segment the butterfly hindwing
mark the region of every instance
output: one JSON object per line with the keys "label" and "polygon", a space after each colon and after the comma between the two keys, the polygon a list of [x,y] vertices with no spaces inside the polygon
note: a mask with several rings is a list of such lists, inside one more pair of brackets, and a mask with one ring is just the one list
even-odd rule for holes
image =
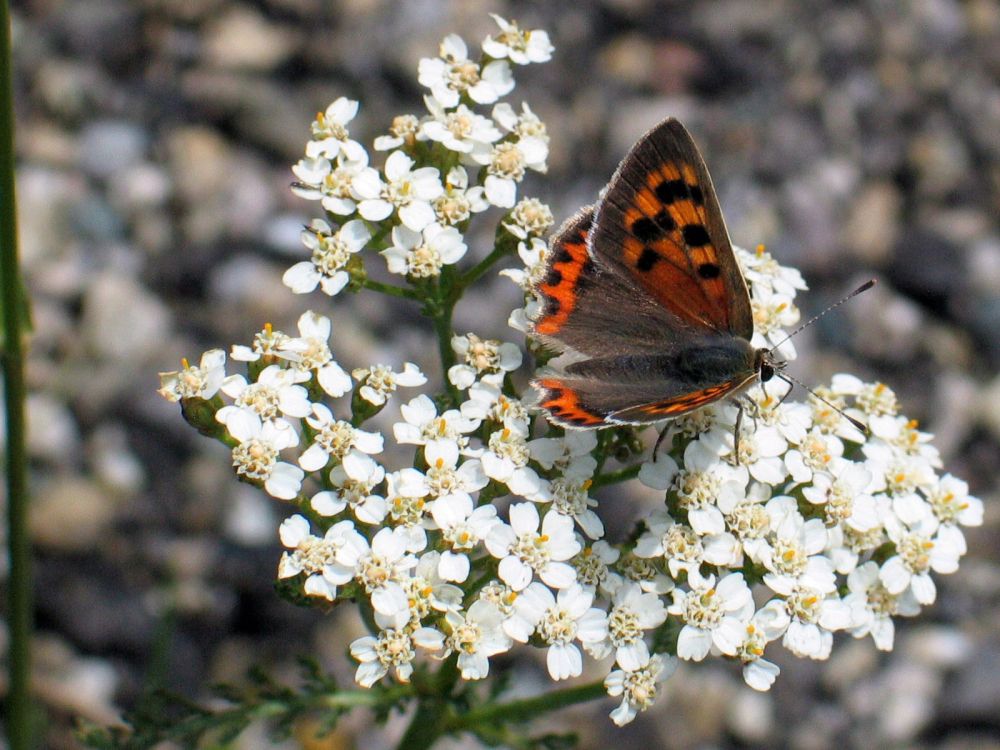
{"label": "butterfly hindwing", "polygon": [[753,324],[748,291],[733,252],[710,175],[690,135],[678,121],[669,118],[649,132],[635,145],[613,177],[598,208],[589,240],[591,254],[598,266],[628,277],[675,317],[695,329],[726,333],[748,339],[753,335]]}
{"label": "butterfly hindwing", "polygon": [[587,359],[567,365],[562,373],[547,373],[535,383],[542,392],[540,404],[562,424],[577,427],[590,427],[614,423],[646,423],[677,416],[735,393],[757,379],[756,351],[746,340],[728,335],[715,334],[703,338],[674,353],[628,354]]}

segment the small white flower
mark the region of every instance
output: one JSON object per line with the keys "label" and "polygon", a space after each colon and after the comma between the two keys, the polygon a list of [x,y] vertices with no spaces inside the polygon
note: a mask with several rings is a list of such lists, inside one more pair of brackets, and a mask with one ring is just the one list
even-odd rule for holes
{"label": "small white flower", "polygon": [[401,151],[395,151],[389,155],[384,165],[385,183],[374,169],[367,168],[359,173],[352,182],[353,189],[359,200],[358,211],[367,221],[380,222],[396,211],[403,225],[414,232],[419,232],[433,222],[435,217],[431,202],[443,192],[438,170],[433,167],[423,167],[413,170],[414,160]]}
{"label": "small white flower", "polygon": [[444,634],[433,628],[421,627],[413,631],[391,629],[380,631],[377,637],[367,635],[352,642],[350,649],[353,657],[360,662],[354,679],[361,687],[370,688],[392,669],[397,680],[404,683],[408,682],[413,670],[412,662],[416,656],[416,647],[431,652],[439,652],[444,645]]}
{"label": "small white flower", "polygon": [[471,565],[468,555],[474,550],[487,538],[491,530],[500,522],[496,514],[496,507],[492,505],[474,507],[472,499],[468,494],[456,493],[437,498],[432,505],[432,516],[442,535],[444,542],[451,547],[440,555],[439,573],[443,579],[461,583],[467,579],[471,569]]}
{"label": "small white flower", "polygon": [[544,236],[555,222],[550,207],[535,198],[522,198],[514,207],[510,213],[509,218],[503,225],[510,233],[521,240],[526,240],[530,237],[537,238]]}
{"label": "small white flower", "polygon": [[213,349],[203,353],[198,366],[190,366],[186,360],[182,360],[182,371],[164,372],[159,373],[161,385],[158,393],[169,401],[178,401],[183,398],[196,397],[209,400],[218,392],[225,378],[225,352],[220,349]]}
{"label": "small white flower", "polygon": [[754,335],[751,342],[754,347],[764,347],[769,348],[777,346],[777,352],[787,361],[795,358],[794,346],[790,340],[786,340],[787,334],[784,329],[796,325],[800,319],[800,311],[789,296],[775,292],[764,286],[755,287],[755,296],[750,300],[754,323]]}
{"label": "small white flower", "polygon": [[416,141],[421,122],[415,115],[409,114],[395,116],[389,129],[389,134],[376,137],[373,143],[375,151],[390,151],[405,145],[412,146]]}
{"label": "small white flower", "polygon": [[500,34],[487,36],[482,43],[483,52],[493,58],[499,59],[506,58],[519,65],[534,63],[542,63],[550,60],[554,48],[550,42],[547,32],[543,30],[521,30],[515,21],[508,22],[497,14],[490,14],[500,28]]}
{"label": "small white flower", "polygon": [[386,500],[381,496],[371,492],[385,477],[384,469],[367,455],[355,449],[350,449],[345,456],[341,464],[333,468],[330,474],[330,481],[336,489],[317,493],[310,502],[314,511],[324,516],[334,516],[349,506],[358,520],[368,524],[377,524],[382,522],[388,510]]}
{"label": "small white flower", "polygon": [[605,678],[604,685],[610,697],[623,696],[621,704],[609,714],[612,720],[617,726],[623,726],[631,722],[639,711],[645,711],[655,703],[659,693],[659,685],[673,674],[679,662],[673,657],[654,654],[645,665],[636,671],[614,670]]}
{"label": "small white flower", "polygon": [[242,409],[228,415],[226,426],[231,436],[240,443],[232,449],[232,463],[238,475],[262,482],[266,492],[276,498],[288,500],[295,498],[299,491],[304,474],[299,467],[278,460],[280,450],[298,445],[298,434],[285,421],[262,421],[256,413]]}
{"label": "small white flower", "polygon": [[807,483],[813,478],[814,472],[825,471],[830,471],[834,461],[842,456],[844,448],[843,443],[835,436],[814,428],[807,433],[799,443],[798,447],[787,451],[784,456],[784,463],[794,483]]}
{"label": "small white flower", "polygon": [[773,663],[762,658],[767,643],[777,639],[784,633],[791,621],[782,600],[771,600],[762,609],[757,611],[746,625],[742,640],[737,649],[736,657],[743,663],[743,678],[748,686],[759,691],[768,691],[773,684],[780,671],[779,667]]}
{"label": "small white flower", "polygon": [[588,492],[592,482],[589,478],[580,480],[569,477],[557,477],[548,483],[548,494],[554,511],[575,519],[588,539],[599,539],[604,536],[604,525],[600,518],[593,509],[597,507],[597,500],[591,497]]}
{"label": "small white flower", "polygon": [[763,425],[753,428],[745,419],[739,436],[738,461],[734,455],[734,436],[732,423],[727,420],[718,422],[710,431],[701,438],[707,448],[721,456],[725,456],[733,463],[747,468],[751,477],[760,482],[774,486],[784,481],[788,474],[787,469],[782,458],[788,447],[788,443],[776,427]]}
{"label": "small white flower", "polygon": [[456,441],[445,439],[436,439],[425,443],[424,456],[428,467],[425,472],[424,479],[428,495],[437,498],[442,498],[459,495],[471,498],[470,494],[486,486],[488,480],[478,459],[467,459],[459,465],[459,449]]}
{"label": "small white flower", "polygon": [[363,536],[352,537],[338,549],[334,568],[336,573],[347,580],[355,579],[368,596],[376,613],[391,618],[407,613],[409,604],[402,582],[409,577],[408,571],[417,565],[417,559],[406,551],[406,535],[399,529],[382,528],[373,536],[370,546]]}
{"label": "small white flower", "polygon": [[634,581],[622,584],[615,592],[607,618],[607,636],[600,643],[592,645],[588,650],[595,658],[601,658],[614,651],[617,665],[626,671],[636,671],[649,662],[650,654],[644,636],[645,631],[658,627],[666,620],[667,611],[660,597],[652,593],[645,593]]}
{"label": "small white flower", "polygon": [[527,425],[521,422],[509,421],[505,425],[491,433],[486,446],[480,457],[485,474],[492,479],[506,484],[512,493],[536,501],[548,499],[543,484],[535,471],[527,465],[530,457],[527,441],[528,432]]}
{"label": "small white flower", "polygon": [[640,481],[655,489],[672,490],[676,496],[679,506],[688,512],[688,522],[694,531],[700,535],[722,534],[725,530],[725,520],[719,506],[733,504],[744,496],[749,473],[745,467],[727,465],[701,441],[696,440],[688,444],[684,453],[682,470],[668,455],[661,455],[643,465],[639,474]]}
{"label": "small white flower", "polygon": [[932,604],[936,598],[936,586],[930,574],[932,570],[943,575],[957,571],[959,559],[965,550],[965,543],[961,531],[955,526],[941,526],[933,537],[907,528],[902,524],[887,525],[887,531],[896,548],[896,554],[892,556],[882,565],[879,575],[880,580],[890,594],[902,594],[909,586],[917,602],[926,605]]}
{"label": "small white flower", "polygon": [[234,399],[234,405],[221,408],[216,414],[216,419],[224,425],[230,413],[245,408],[255,413],[264,421],[278,419],[282,414],[299,420],[308,415],[312,408],[306,389],[297,383],[309,378],[307,374],[294,370],[282,368],[278,365],[270,365],[260,372],[255,383],[248,383],[243,375],[232,375],[224,380],[221,389],[226,395]]}
{"label": "small white flower", "polygon": [[353,254],[360,252],[371,237],[370,232],[361,220],[351,220],[334,232],[326,222],[320,219],[314,219],[309,228],[302,233],[303,244],[311,251],[311,260],[298,263],[290,267],[283,275],[283,283],[297,294],[309,293],[319,286],[326,295],[335,296],[348,284],[349,274],[345,269]]}
{"label": "small white flower", "polygon": [[533,290],[542,280],[546,271],[546,261],[548,254],[548,244],[542,239],[538,237],[532,237],[530,242],[519,242],[518,247],[518,255],[525,268],[506,269],[499,271],[500,275],[508,277],[522,288],[525,292],[533,295]]}
{"label": "small white flower", "polygon": [[860,622],[856,623],[851,632],[857,639],[871,634],[877,649],[884,651],[891,651],[893,647],[895,626],[892,617],[897,616],[914,616],[920,612],[920,605],[909,588],[898,594],[890,593],[880,579],[880,572],[878,564],[870,560],[848,574],[847,583],[851,593],[844,599],[857,611],[861,613]]}
{"label": "small white flower", "polygon": [[425,500],[428,490],[425,478],[419,471],[410,467],[386,474],[386,501],[390,523],[407,536],[407,551],[417,554],[427,548],[427,537],[425,527],[427,504]]}
{"label": "small white flower", "polygon": [[392,246],[379,253],[385,258],[390,272],[419,279],[439,276],[443,267],[457,263],[466,254],[467,246],[456,227],[430,223],[421,231],[415,231],[405,226],[395,226],[392,231]]}
{"label": "small white flower", "polygon": [[822,661],[829,657],[833,641],[832,632],[853,627],[857,618],[852,603],[840,599],[834,594],[827,595],[814,589],[798,585],[789,590],[776,592],[784,596],[784,606],[791,619],[781,643],[796,656]]}
{"label": "small white flower", "polygon": [[335,398],[343,395],[351,389],[352,382],[350,377],[333,358],[328,343],[332,328],[330,318],[308,311],[301,315],[298,321],[299,337],[289,339],[283,342],[279,352],[280,356],[290,361],[295,368],[303,372],[315,371],[317,381],[324,392]]}
{"label": "small white flower", "polygon": [[450,440],[455,442],[460,452],[467,453],[469,442],[468,434],[478,428],[479,424],[478,420],[466,419],[457,409],[450,409],[438,415],[436,406],[428,396],[421,394],[399,408],[405,421],[393,424],[393,432],[397,442],[401,444],[423,445],[432,440]]}
{"label": "small white flower", "polygon": [[831,383],[831,391],[836,395],[853,396],[857,409],[848,413],[866,422],[865,417],[878,416],[895,416],[898,411],[898,400],[891,388],[881,382],[871,383],[865,383],[855,376],[848,374],[841,373],[833,376]]}
{"label": "small white flower", "polygon": [[388,398],[399,387],[416,387],[426,383],[426,378],[415,364],[407,362],[404,366],[402,372],[396,373],[390,367],[383,365],[376,365],[366,368],[357,368],[352,373],[353,377],[361,383],[360,396],[369,402],[377,406],[385,404]]}
{"label": "small white flower", "polygon": [[573,532],[573,522],[571,518],[554,512],[547,513],[540,523],[537,507],[531,503],[512,504],[509,511],[510,525],[498,523],[486,537],[486,546],[492,556],[500,559],[498,570],[501,579],[515,591],[522,591],[529,584],[536,573],[543,582],[554,588],[565,588],[575,583],[576,575],[573,567],[566,562],[580,551],[581,547]]}
{"label": "small white flower", "polygon": [[926,491],[927,501],[931,508],[934,515],[940,523],[948,525],[955,524],[963,526],[982,526],[984,509],[983,503],[980,499],[968,494],[968,483],[950,474],[946,474],[934,485]]}
{"label": "small white flower", "polygon": [[596,459],[590,454],[597,445],[597,436],[595,431],[567,431],[564,436],[553,438],[538,438],[528,442],[529,456],[545,470],[556,470],[568,479],[586,480],[592,477],[596,467]]}
{"label": "small white flower", "polygon": [[534,631],[548,645],[546,660],[549,673],[553,680],[560,680],[579,676],[582,672],[582,654],[573,641],[579,640],[585,648],[598,643],[605,638],[607,629],[607,616],[602,610],[592,607],[593,594],[576,583],[562,590],[554,597],[549,588],[535,581],[522,591],[514,604],[515,613],[509,631],[517,641],[526,642]]}
{"label": "small white flower", "polygon": [[621,575],[613,571],[611,567],[618,561],[621,555],[621,551],[602,540],[595,542],[592,546],[586,547],[572,559],[571,563],[576,571],[578,582],[606,596],[613,595],[624,581]]}
{"label": "small white flower", "polygon": [[408,610],[389,617],[375,612],[376,623],[382,628],[393,627],[399,628],[407,626],[417,628],[425,618],[432,616],[435,612],[444,613],[461,609],[463,591],[441,578],[438,573],[440,554],[436,551],[429,551],[421,557],[410,576],[401,580],[408,602]]}
{"label": "small white flower", "polygon": [[494,145],[488,149],[475,149],[471,155],[473,160],[487,167],[487,176],[484,183],[486,197],[493,205],[503,208],[512,208],[516,203],[517,183],[523,181],[527,168],[544,173],[547,169],[548,145],[539,137],[525,137],[516,141],[506,140]]}
{"label": "small white flower", "polygon": [[332,526],[322,538],[311,534],[308,520],[300,515],[295,515],[282,522],[279,531],[282,544],[290,550],[283,553],[278,570],[278,579],[285,579],[303,573],[307,575],[304,587],[306,595],[323,597],[331,601],[336,600],[337,586],[351,579],[337,575],[335,564],[336,553],[350,535],[357,534],[351,521],[343,521]]}
{"label": "small white flower", "polygon": [[[533,138],[541,141],[546,145],[550,142],[546,126],[542,120],[534,113],[526,102],[522,103],[522,109],[520,114],[516,113],[511,105],[502,101],[493,108],[492,116],[501,127],[521,139]],[[546,171],[542,169],[538,171]]]}
{"label": "small white flower", "polygon": [[866,492],[872,481],[871,472],[863,465],[841,459],[834,462],[830,467],[831,473],[817,473],[813,476],[811,485],[802,488],[803,497],[811,504],[822,507],[826,524],[831,527],[842,523],[862,532],[876,528],[879,524],[877,506],[873,497]]}
{"label": "small white flower", "polygon": [[450,382],[458,388],[467,389],[480,377],[485,374],[502,374],[518,369],[522,363],[522,355],[520,349],[512,343],[480,338],[471,332],[463,336],[454,336],[451,343],[453,350],[460,360],[465,360],[449,368],[448,375]]}
{"label": "small white flower", "polygon": [[311,127],[311,138],[306,148],[306,156],[310,158],[324,157],[332,159],[342,154],[349,160],[356,160],[363,157],[364,149],[359,143],[350,139],[346,125],[357,115],[359,102],[340,97],[328,106],[325,112],[318,113]]}
{"label": "small white flower", "polygon": [[797,268],[780,265],[766,250],[765,245],[758,245],[755,252],[751,252],[739,247],[734,247],[735,254],[742,268],[744,276],[749,283],[755,286],[762,285],[789,298],[794,298],[799,290],[809,289]]}
{"label": "small white flower", "polygon": [[468,390],[469,399],[460,405],[461,414],[468,418],[482,421],[489,420],[499,424],[517,423],[526,423],[528,416],[527,409],[519,399],[509,397],[504,394],[498,384],[488,379],[483,379],[473,384]]}
{"label": "small white flower", "polygon": [[488,209],[490,205],[486,199],[484,188],[478,185],[469,188],[469,180],[465,167],[457,166],[451,169],[445,179],[444,192],[432,202],[437,222],[443,225],[456,226],[468,221],[474,213],[479,213]]}
{"label": "small white flower", "polygon": [[826,526],[820,518],[806,521],[796,508],[795,500],[785,495],[771,499],[767,504],[766,509],[771,520],[771,534],[760,555],[760,561],[769,571],[764,577],[765,585],[779,593],[785,593],[794,589],[796,585],[802,585],[825,594],[834,591],[836,587],[835,575],[832,561],[821,554],[826,547],[828,540]]}
{"label": "small white flower", "polygon": [[703,579],[700,570],[702,564],[731,565],[739,554],[739,542],[729,533],[700,537],[690,526],[676,522],[666,511],[657,511],[646,518],[646,531],[638,538],[634,552],[639,558],[661,558],[665,560],[671,576],[676,579],[682,570],[686,572],[690,581],[700,584]]}
{"label": "small white flower", "polygon": [[632,551],[622,556],[615,567],[626,580],[634,581],[645,591],[660,594],[670,593],[675,587],[673,579],[664,573],[659,565],[653,560],[641,558]]}
{"label": "small white flower", "polygon": [[491,602],[480,599],[472,603],[466,612],[451,610],[444,615],[450,631],[446,641],[446,649],[458,652],[458,667],[464,680],[476,680],[485,678],[489,672],[489,657],[508,651],[513,643],[512,639],[505,633],[502,626],[505,618],[496,605]]}
{"label": "small white flower", "polygon": [[425,102],[432,118],[421,124],[421,133],[429,140],[439,142],[448,149],[463,154],[468,154],[476,147],[490,144],[501,138],[502,134],[491,120],[475,113],[463,104],[448,112],[434,97],[425,97]]}
{"label": "small white flower", "polygon": [[686,592],[675,589],[673,593],[673,603],[668,609],[669,613],[680,616],[685,623],[679,635],[677,646],[677,656],[682,659],[702,661],[713,647],[723,654],[734,656],[744,636],[746,624],[755,610],[750,590],[740,573],[731,573],[720,580],[716,586],[714,576],[709,576]]}
{"label": "small white flower", "polygon": [[318,471],[327,465],[331,457],[336,460],[343,459],[350,449],[355,449],[366,454],[377,454],[383,451],[383,437],[377,433],[368,432],[352,426],[349,422],[335,419],[329,408],[322,404],[312,404],[312,414],[305,419],[314,432],[313,442],[300,457],[299,464],[306,471]]}
{"label": "small white flower", "polygon": [[472,101],[481,104],[492,103],[512,90],[514,83],[509,64],[504,60],[496,60],[481,68],[468,58],[468,50],[464,41],[456,35],[450,34],[440,44],[439,58],[425,58],[420,60],[418,67],[418,79],[420,84],[429,88],[433,97],[446,109],[458,106],[461,94],[467,94]]}
{"label": "small white flower", "polygon": [[232,345],[231,358],[238,361],[255,362],[263,358],[278,358],[280,350],[290,339],[287,335],[280,331],[274,330],[270,324],[266,324],[264,329],[255,334],[252,346],[238,345]]}
{"label": "small white flower", "polygon": [[357,160],[346,160],[343,154],[332,161],[324,157],[308,158],[302,159],[291,168],[298,181],[292,184],[292,192],[298,196],[307,200],[320,200],[324,209],[338,216],[348,216],[356,212],[358,196],[354,188],[354,183],[358,176],[367,170],[368,154],[362,151]]}

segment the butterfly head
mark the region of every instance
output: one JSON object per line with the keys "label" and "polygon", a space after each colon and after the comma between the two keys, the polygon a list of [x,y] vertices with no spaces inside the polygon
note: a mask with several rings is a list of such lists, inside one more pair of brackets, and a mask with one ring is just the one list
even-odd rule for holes
{"label": "butterfly head", "polygon": [[759,375],[761,383],[767,382],[773,378],[775,374],[784,370],[787,365],[787,361],[776,358],[772,349],[764,348],[760,348],[756,350],[754,368]]}

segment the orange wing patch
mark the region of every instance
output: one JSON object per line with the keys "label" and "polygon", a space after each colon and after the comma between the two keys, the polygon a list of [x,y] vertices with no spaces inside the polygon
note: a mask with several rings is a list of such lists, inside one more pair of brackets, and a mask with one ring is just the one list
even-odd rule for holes
{"label": "orange wing patch", "polygon": [[625,203],[617,202],[625,235],[622,245],[622,259],[643,286],[662,304],[684,319],[700,325],[709,325],[719,330],[728,330],[730,326],[726,287],[723,279],[718,250],[712,242],[707,227],[708,220],[703,189],[692,166],[687,164],[664,163],[644,175],[641,187],[629,179],[629,185],[637,188],[632,196],[625,196]]}
{"label": "orange wing patch", "polygon": [[543,392],[539,405],[548,411],[556,423],[572,427],[595,427],[607,425],[604,416],[593,411],[581,404],[579,395],[562,380],[555,378],[542,378],[534,384]]}
{"label": "orange wing patch", "polygon": [[587,237],[592,223],[593,211],[588,211],[568,221],[553,241],[545,275],[535,288],[544,301],[543,312],[534,325],[534,332],[545,335],[555,335],[560,331],[574,310],[581,290],[595,270],[587,249]]}
{"label": "orange wing patch", "polygon": [[724,383],[658,402],[646,404],[617,412],[612,415],[615,420],[630,421],[628,420],[653,421],[679,416],[721,399],[740,388],[747,381],[743,380],[732,380]]}

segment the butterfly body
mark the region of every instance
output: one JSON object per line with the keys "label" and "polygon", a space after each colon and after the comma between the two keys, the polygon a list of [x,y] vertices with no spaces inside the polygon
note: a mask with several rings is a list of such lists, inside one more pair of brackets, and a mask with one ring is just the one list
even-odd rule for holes
{"label": "butterfly body", "polygon": [[557,424],[576,428],[597,428],[618,424],[643,424],[678,416],[715,401],[741,393],[756,382],[769,380],[784,364],[774,360],[770,350],[752,346],[753,322],[749,293],[730,243],[712,183],[693,139],[679,122],[670,118],[648,132],[627,155],[596,206],[584,210],[566,222],[553,239],[544,276],[535,287],[543,306],[531,332],[546,344],[573,353],[573,361],[561,369],[541,372],[534,383],[541,393],[540,404]]}

